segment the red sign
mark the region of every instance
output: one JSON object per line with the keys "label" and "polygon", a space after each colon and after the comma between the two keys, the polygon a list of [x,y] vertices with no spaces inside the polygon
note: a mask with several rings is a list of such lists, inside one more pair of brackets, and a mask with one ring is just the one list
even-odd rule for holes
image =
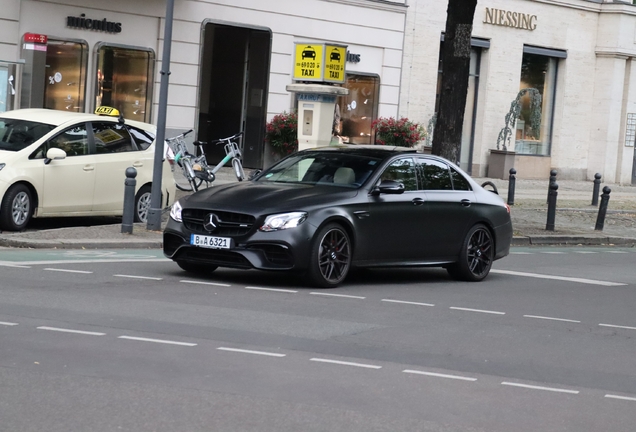
{"label": "red sign", "polygon": [[27,43],[33,43],[46,44],[48,40],[48,39],[47,35],[30,33],[25,33],[24,36],[24,42]]}

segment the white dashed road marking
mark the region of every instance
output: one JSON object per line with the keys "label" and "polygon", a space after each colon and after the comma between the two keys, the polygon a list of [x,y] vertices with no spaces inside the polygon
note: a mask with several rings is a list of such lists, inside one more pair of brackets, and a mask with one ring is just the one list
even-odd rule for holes
{"label": "white dashed road marking", "polygon": [[450,307],[450,309],[455,310],[483,313],[501,315],[505,315],[505,312],[494,311],[486,310],[475,309],[458,307]]}
{"label": "white dashed road marking", "polygon": [[41,326],[36,329],[60,332],[79,334],[88,335],[99,336],[103,336],[107,334],[105,333],[97,332],[93,332],[77,330],[69,329],[59,328],[45,326]]}
{"label": "white dashed road marking", "polygon": [[15,264],[8,262],[0,262],[0,266],[18,268],[31,268],[30,266]]}
{"label": "white dashed road marking", "polygon": [[444,374],[429,372],[414,370],[403,370],[404,373],[424,375],[427,376],[443,378],[459,380],[470,381],[477,381],[477,378],[474,378],[454,375]]}
{"label": "white dashed road marking", "polygon": [[7,326],[17,326],[18,324],[19,323],[5,322],[0,322],[0,325]]}
{"label": "white dashed road marking", "polygon": [[360,299],[364,299],[367,297],[349,295],[339,294],[322,293],[318,292],[310,292],[311,295],[313,295],[328,296],[345,298]]}
{"label": "white dashed road marking", "polygon": [[117,338],[121,339],[132,340],[136,341],[151,342],[165,344],[177,345],[184,346],[192,347],[198,345],[195,343],[190,343],[174,341],[156,339],[136,337],[126,336],[120,336]]}
{"label": "white dashed road marking", "polygon": [[240,349],[231,348],[225,347],[218,347],[217,350],[232,352],[243,353],[259,355],[277,357],[284,357],[287,355],[285,354],[259,351]]}
{"label": "white dashed road marking", "polygon": [[554,392],[558,392],[572,394],[579,394],[579,391],[566,389],[547,387],[530,385],[517,383],[507,382],[501,382],[502,385],[518,387],[537,390],[549,391]]}
{"label": "white dashed road marking", "polygon": [[90,271],[75,270],[67,269],[48,268],[44,268],[44,270],[50,271],[63,272],[74,273],[87,274],[91,274],[94,272]]}
{"label": "white dashed road marking", "polygon": [[599,324],[599,326],[614,328],[627,329],[632,330],[636,330],[636,327],[624,326],[615,325],[607,324]]}
{"label": "white dashed road marking", "polygon": [[154,280],[159,281],[163,280],[163,278],[157,277],[137,276],[133,275],[115,274],[114,277],[130,278],[135,279]]}
{"label": "white dashed road marking", "polygon": [[358,363],[334,360],[318,358],[311,358],[310,361],[327,363],[334,364],[357,367],[373,369],[381,369],[381,366]]}
{"label": "white dashed road marking", "polygon": [[251,287],[247,286],[249,287],[245,287],[245,289],[254,290],[272,291],[275,292],[292,293],[296,293],[299,292],[295,290],[283,289],[266,288],[260,287]]}
{"label": "white dashed road marking", "polygon": [[231,287],[231,285],[229,284],[218,283],[210,282],[197,281],[189,280],[180,280],[181,283],[194,284],[205,285],[214,286]]}
{"label": "white dashed road marking", "polygon": [[636,397],[628,397],[616,395],[608,394],[606,394],[605,397],[606,398],[616,399],[630,401],[636,401]]}
{"label": "white dashed road marking", "polygon": [[535,278],[544,279],[557,280],[587,284],[599,285],[604,286],[623,286],[628,285],[624,283],[620,283],[587,279],[570,277],[548,275],[524,272],[513,271],[505,270],[498,270],[492,269],[491,273],[505,274],[509,275]]}
{"label": "white dashed road marking", "polygon": [[575,320],[558,318],[541,316],[529,315],[524,315],[524,317],[529,318],[539,319],[546,320],[550,320],[575,323],[579,323],[582,321]]}
{"label": "white dashed road marking", "polygon": [[432,304],[424,303],[417,302],[405,301],[389,299],[383,299],[380,301],[387,302],[403,304],[416,305],[423,306],[427,306],[432,307],[436,305]]}

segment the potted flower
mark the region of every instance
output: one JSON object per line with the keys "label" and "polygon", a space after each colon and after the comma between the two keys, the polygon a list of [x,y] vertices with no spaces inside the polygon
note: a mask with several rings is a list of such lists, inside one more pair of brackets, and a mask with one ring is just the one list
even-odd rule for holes
{"label": "potted flower", "polygon": [[275,116],[266,124],[265,140],[270,146],[275,156],[284,157],[298,150],[297,127],[297,113],[291,113],[284,112]]}
{"label": "potted flower", "polygon": [[397,146],[414,147],[420,141],[426,137],[426,132],[423,126],[408,119],[403,117],[399,119],[381,117],[372,122],[372,127],[375,131],[375,143],[381,145]]}

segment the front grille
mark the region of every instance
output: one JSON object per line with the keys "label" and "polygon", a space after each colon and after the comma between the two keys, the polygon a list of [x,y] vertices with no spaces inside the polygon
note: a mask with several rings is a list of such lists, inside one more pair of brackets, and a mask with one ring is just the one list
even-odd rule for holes
{"label": "front grille", "polygon": [[[251,215],[230,212],[195,209],[185,209],[181,212],[184,225],[188,231],[209,235],[234,237],[246,235],[251,231],[255,221],[255,217]],[[207,231],[204,227],[205,220],[210,213],[214,213],[218,218],[217,228],[212,231]]]}
{"label": "front grille", "polygon": [[176,260],[199,261],[209,264],[236,268],[249,269],[253,267],[250,262],[240,254],[230,251],[216,249],[196,248],[184,248],[172,259]]}

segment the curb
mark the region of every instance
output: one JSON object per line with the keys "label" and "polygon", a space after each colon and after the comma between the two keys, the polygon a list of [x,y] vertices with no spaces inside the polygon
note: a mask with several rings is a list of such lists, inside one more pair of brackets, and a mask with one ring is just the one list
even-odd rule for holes
{"label": "curb", "polygon": [[130,239],[125,241],[104,239],[96,240],[83,239],[51,240],[17,239],[6,238],[0,237],[0,247],[40,249],[102,249],[106,248],[119,249],[162,249],[162,240],[134,239]]}
{"label": "curb", "polygon": [[546,246],[550,245],[573,246],[612,246],[616,245],[633,247],[636,246],[636,238],[608,236],[572,235],[538,235],[534,236],[514,236],[512,241],[511,246],[530,246],[537,245]]}

